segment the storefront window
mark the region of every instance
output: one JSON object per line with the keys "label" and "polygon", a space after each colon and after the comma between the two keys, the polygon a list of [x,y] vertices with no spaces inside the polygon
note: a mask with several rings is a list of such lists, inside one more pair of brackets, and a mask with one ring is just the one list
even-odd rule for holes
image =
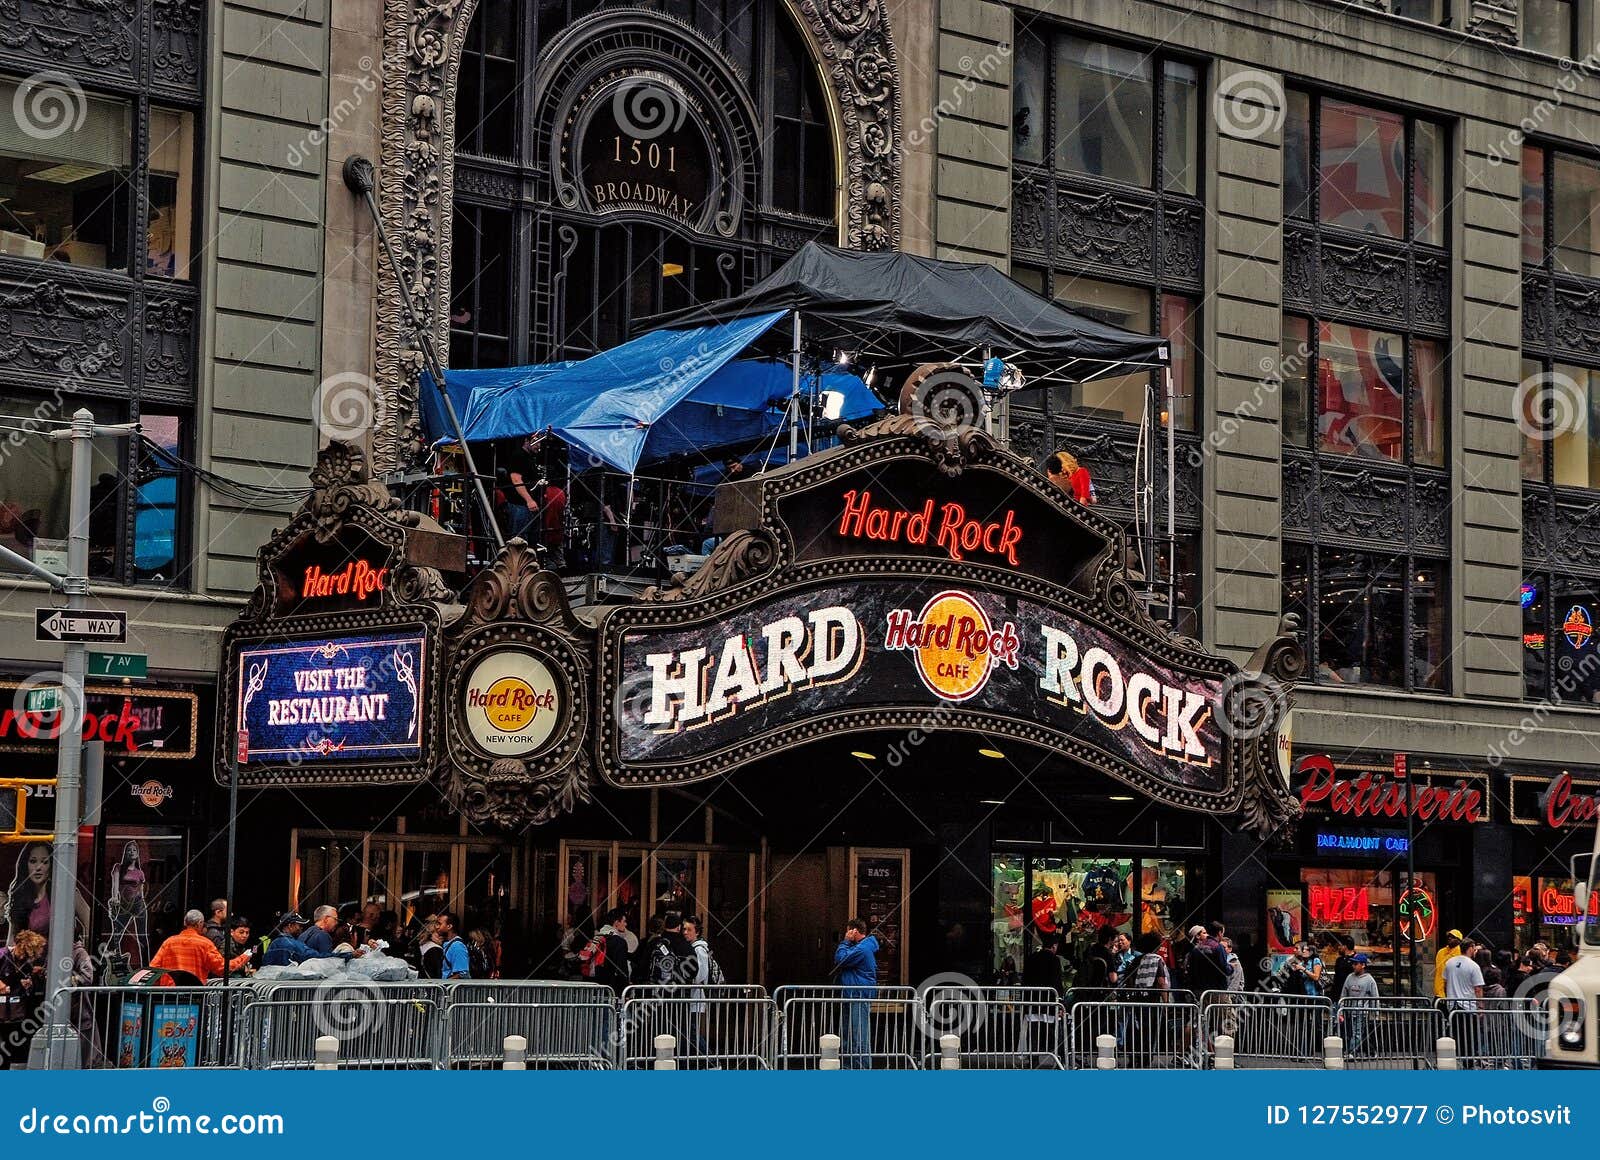
{"label": "storefront window", "polygon": [[[1305,937],[1318,947],[1340,942],[1353,945],[1355,951],[1370,956],[1370,969],[1386,992],[1395,976],[1396,918],[1397,895],[1404,883],[1404,870],[1389,869],[1306,867],[1299,873],[1305,896]],[[1436,875],[1419,871],[1398,932],[1401,951],[1400,976],[1406,973],[1413,955],[1430,993],[1438,928]]]}
{"label": "storefront window", "polygon": [[[1055,297],[1062,305],[1100,321],[1137,333],[1151,334],[1155,297],[1150,290],[1082,277],[1056,277]],[[1054,405],[1057,411],[1094,418],[1136,423],[1143,421],[1153,381],[1150,373],[1137,373],[1068,384],[1054,389]],[[1171,362],[1175,399],[1174,414],[1179,431],[1194,429],[1196,359],[1195,334],[1199,315],[1193,298],[1166,293],[1159,296],[1161,333],[1171,341]],[[1165,383],[1158,376],[1154,386],[1165,399]]]}
{"label": "storefront window", "polygon": [[1600,653],[1595,644],[1595,617],[1600,615],[1600,583],[1575,577],[1537,573],[1526,576],[1521,587],[1525,689],[1527,697],[1571,704],[1600,704]]}

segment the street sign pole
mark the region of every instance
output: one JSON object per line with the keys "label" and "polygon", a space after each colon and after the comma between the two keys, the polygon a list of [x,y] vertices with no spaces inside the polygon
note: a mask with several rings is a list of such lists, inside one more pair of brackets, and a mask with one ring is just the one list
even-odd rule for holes
{"label": "street sign pole", "polygon": [[[1394,767],[1397,778],[1401,780],[1405,796],[1407,824],[1407,852],[1406,891],[1404,897],[1411,900],[1409,909],[1415,911],[1414,883],[1415,877],[1415,815],[1416,795],[1409,774],[1407,754],[1397,752],[1394,757]],[[1416,995],[1418,988],[1416,968],[1416,928],[1413,920],[1407,933],[1407,949],[1409,988],[1412,995]]]}
{"label": "street sign pole", "polygon": [[[77,890],[77,843],[87,645],[70,639],[64,643],[61,719],[58,753],[50,917],[47,953],[46,1008],[49,1020],[41,1033],[45,1038],[42,1066],[53,1069],[78,1067],[79,1047],[64,997],[73,956]],[[86,609],[93,416],[87,409],[79,409],[72,417],[67,586],[67,610],[77,613]],[[30,1052],[36,1058],[41,1052],[37,1037]]]}

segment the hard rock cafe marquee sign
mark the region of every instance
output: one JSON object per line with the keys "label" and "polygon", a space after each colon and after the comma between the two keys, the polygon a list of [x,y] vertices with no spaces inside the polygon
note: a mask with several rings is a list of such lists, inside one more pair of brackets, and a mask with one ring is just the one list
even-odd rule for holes
{"label": "hard rock cafe marquee sign", "polygon": [[[1121,568],[1117,529],[1066,498],[1029,465],[981,433],[923,430],[909,416],[843,432],[842,446],[720,490],[715,504],[720,543],[699,571],[632,602],[573,615],[560,582],[517,542],[456,596],[422,560],[434,532],[418,523],[373,554],[366,504],[403,516],[344,449],[332,480],[325,457],[318,489],[301,515],[262,552],[262,588],[252,609],[229,633],[223,697],[251,735],[245,783],[438,780],[468,817],[508,825],[547,820],[589,801],[596,775],[615,788],[680,785],[711,778],[826,736],[924,729],[1014,738],[1103,772],[1168,805],[1239,816],[1257,833],[1275,833],[1300,814],[1279,767],[1278,743],[1303,655],[1288,634],[1268,643],[1243,670],[1149,619]],[[355,488],[367,503],[338,508],[328,492]],[[339,508],[340,519],[320,523],[310,512]],[[227,744],[218,742],[219,774],[228,766]]]}

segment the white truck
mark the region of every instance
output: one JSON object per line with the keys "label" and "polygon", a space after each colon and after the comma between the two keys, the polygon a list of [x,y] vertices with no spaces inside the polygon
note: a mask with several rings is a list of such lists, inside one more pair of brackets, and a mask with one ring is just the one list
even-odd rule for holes
{"label": "white truck", "polygon": [[1600,939],[1600,881],[1596,881],[1600,863],[1600,827],[1597,827],[1594,852],[1572,858],[1575,910],[1579,917],[1578,960],[1550,983],[1547,999],[1549,1015],[1547,1049],[1543,1066],[1554,1068],[1600,1068]]}

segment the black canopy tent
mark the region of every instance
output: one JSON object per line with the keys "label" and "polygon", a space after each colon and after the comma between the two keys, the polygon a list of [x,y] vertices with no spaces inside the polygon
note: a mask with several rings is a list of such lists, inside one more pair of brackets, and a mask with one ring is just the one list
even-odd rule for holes
{"label": "black canopy tent", "polygon": [[[788,354],[792,360],[791,456],[794,452],[801,412],[802,358],[806,347],[844,352],[887,373],[929,362],[986,362],[992,355],[1023,370],[1031,387],[1076,383],[1146,371],[1162,371],[1162,394],[1149,391],[1136,468],[1136,503],[1140,545],[1154,547],[1154,445],[1158,415],[1167,411],[1166,525],[1169,610],[1175,602],[1176,558],[1173,396],[1169,342],[1158,335],[1137,334],[1070,310],[1038,295],[989,264],[948,261],[899,252],[863,252],[811,242],[777,270],[743,294],[643,319],[639,329],[652,330],[726,323],[755,314],[784,310],[792,313]],[[783,329],[777,326],[766,335],[767,344],[778,342]],[[1146,578],[1154,576],[1153,558],[1144,560]]]}

